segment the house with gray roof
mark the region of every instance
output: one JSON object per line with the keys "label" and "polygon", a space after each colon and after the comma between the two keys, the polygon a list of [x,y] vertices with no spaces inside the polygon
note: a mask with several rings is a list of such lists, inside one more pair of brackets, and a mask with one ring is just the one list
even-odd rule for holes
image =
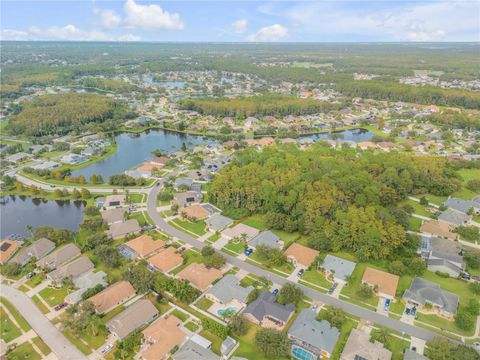
{"label": "house with gray roof", "polygon": [[89,289],[93,288],[98,285],[102,285],[105,288],[108,284],[105,279],[107,274],[102,271],[94,272],[90,271],[73,280],[74,285],[78,290],[71,293],[67,296],[65,300],[71,304],[76,304],[82,300],[82,294]]}
{"label": "house with gray roof", "polygon": [[209,230],[215,232],[219,232],[226,228],[232,224],[233,224],[233,220],[229,218],[216,213],[206,220],[205,221],[206,224]]}
{"label": "house with gray roof", "polygon": [[175,180],[173,185],[175,189],[177,189],[181,187],[187,187],[189,190],[193,183],[193,179],[185,177],[180,177],[176,179]]}
{"label": "house with gray roof", "polygon": [[38,170],[47,170],[59,167],[60,164],[56,162],[48,160],[43,162],[32,166],[33,169]]}
{"label": "house with gray roof", "polygon": [[449,208],[460,212],[466,214],[471,210],[469,209],[473,209],[474,213],[479,213],[480,211],[480,203],[470,200],[465,200],[454,197],[450,197],[442,204],[445,206]]}
{"label": "house with gray roof", "polygon": [[202,196],[201,192],[193,191],[188,191],[184,192],[177,192],[174,196],[172,202],[174,204],[178,204],[179,208],[183,208],[193,204],[198,203],[202,200]]}
{"label": "house with gray roof", "polygon": [[421,242],[421,247],[419,250],[420,254],[425,261],[429,270],[433,272],[438,271],[446,273],[453,277],[457,277],[466,270],[466,265],[463,259],[463,251],[461,245],[457,242],[452,241],[436,237],[422,237]]}
{"label": "house with gray roof", "polygon": [[128,307],[109,321],[108,321],[106,325],[109,331],[118,339],[123,339],[131,333],[146,324],[154,320],[158,315],[158,311],[154,305],[149,300],[141,299]]}
{"label": "house with gray roof", "polygon": [[26,153],[22,152],[18,152],[7,157],[6,160],[10,162],[16,163],[21,161],[29,157],[30,157],[30,155]]}
{"label": "house with gray roof", "polygon": [[438,220],[455,226],[461,226],[467,224],[471,221],[471,216],[461,212],[449,208],[441,213],[438,217]]}
{"label": "house with gray roof", "polygon": [[173,354],[171,356],[173,360],[193,360],[191,359],[200,360],[220,360],[220,357],[215,354],[209,349],[204,348],[192,340],[188,340],[180,349]]}
{"label": "house with gray roof", "polygon": [[347,282],[347,278],[351,275],[354,270],[356,266],[356,263],[331,255],[327,255],[324,260],[321,266],[324,270],[327,276],[332,275],[336,281]]}
{"label": "house with gray roof", "polygon": [[441,289],[439,285],[419,277],[415,277],[412,282],[410,288],[406,290],[403,296],[403,299],[418,306],[424,306],[428,304],[437,309],[443,316],[452,317],[455,313],[458,307],[459,299],[456,294]]}
{"label": "house with gray roof", "polygon": [[260,294],[257,299],[247,306],[243,313],[250,321],[263,326],[273,327],[282,330],[295,311],[295,306],[292,304],[283,305],[278,303],[275,296],[269,292],[265,291]]}
{"label": "house with gray roof", "polygon": [[403,360],[428,360],[428,358],[420,354],[415,351],[409,349],[405,349],[404,354]]}
{"label": "house with gray roof", "polygon": [[48,255],[37,262],[37,266],[38,266],[44,269],[48,269],[53,270],[80,255],[81,254],[80,250],[75,244],[71,243],[64,246]]}
{"label": "house with gray roof", "polygon": [[288,331],[288,336],[292,343],[291,352],[294,358],[306,359],[299,354],[305,355],[305,352],[310,354],[309,359],[314,359],[330,357],[337,342],[340,334],[339,330],[331,325],[328,321],[324,320],[318,321],[316,318],[316,312],[310,309],[303,309],[299,314]]}
{"label": "house with gray roof", "polygon": [[283,241],[280,240],[279,236],[270,231],[263,231],[257,235],[252,239],[248,242],[248,246],[254,248],[254,250],[257,246],[262,245],[281,250],[283,247]]}
{"label": "house with gray roof", "polygon": [[340,360],[359,360],[363,359],[388,360],[392,359],[392,352],[386,349],[383,344],[377,341],[371,342],[370,339],[370,334],[358,329],[353,328],[351,332],[341,355]]}
{"label": "house with gray roof", "polygon": [[61,283],[64,278],[69,278],[73,281],[82,275],[93,269],[94,265],[87,256],[81,256],[81,257],[47,274],[47,278],[48,278],[54,283],[61,286]]}
{"label": "house with gray roof", "polygon": [[55,243],[45,238],[40,239],[35,241],[31,244],[22,250],[10,260],[10,262],[17,263],[24,266],[29,262],[31,258],[38,260],[45,256],[55,249]]}
{"label": "house with gray roof", "polygon": [[225,305],[226,308],[230,307],[234,307],[238,311],[239,311],[246,306],[248,296],[250,292],[254,290],[253,286],[244,287],[240,286],[240,282],[236,276],[232,274],[228,274],[221,279],[210,288],[205,294],[207,298],[215,302],[220,304]]}
{"label": "house with gray roof", "polygon": [[221,347],[221,353],[224,355],[228,355],[234,348],[237,343],[237,341],[232,338],[233,337],[227,336],[227,338],[222,342]]}
{"label": "house with gray roof", "polygon": [[136,219],[130,219],[125,221],[111,224],[109,229],[110,230],[106,231],[107,235],[114,239],[118,239],[127,236],[125,235],[135,234],[139,233],[141,229]]}

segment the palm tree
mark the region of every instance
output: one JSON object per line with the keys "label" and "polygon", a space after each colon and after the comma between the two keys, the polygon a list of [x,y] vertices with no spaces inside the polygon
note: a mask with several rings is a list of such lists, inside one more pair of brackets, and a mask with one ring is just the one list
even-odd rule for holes
{"label": "palm tree", "polygon": [[377,331],[375,335],[375,339],[380,342],[384,344],[385,344],[388,342],[390,335],[390,334],[387,328],[383,327],[380,327]]}

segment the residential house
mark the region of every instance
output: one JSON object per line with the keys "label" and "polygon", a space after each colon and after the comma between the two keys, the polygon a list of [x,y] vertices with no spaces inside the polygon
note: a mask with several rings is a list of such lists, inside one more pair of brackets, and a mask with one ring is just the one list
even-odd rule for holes
{"label": "residential house", "polygon": [[220,270],[213,268],[208,268],[203,264],[193,263],[181,271],[177,274],[177,278],[187,280],[191,282],[191,284],[202,292],[208,289],[209,286],[216,280],[222,278],[222,273]]}
{"label": "residential house", "polygon": [[151,324],[145,329],[142,331],[143,335],[141,351],[139,355],[142,360],[162,360],[168,358],[169,353],[177,346],[180,346],[186,338],[186,334],[180,328],[182,321],[173,315],[171,315],[166,318],[160,318]]}
{"label": "residential house", "polygon": [[87,156],[83,155],[70,153],[63,156],[62,157],[60,160],[61,163],[63,163],[71,165],[79,164],[87,161],[88,160]]}
{"label": "residential house", "polygon": [[121,254],[125,257],[129,259],[141,258],[144,259],[149,257],[153,255],[159,251],[165,246],[165,242],[161,240],[154,240],[151,236],[147,235],[142,235],[125,243],[120,246],[119,250]]}
{"label": "residential house", "polygon": [[226,228],[232,224],[233,224],[233,220],[227,217],[215,213],[209,218],[205,221],[207,227],[209,231],[215,232],[219,232]]}
{"label": "residential house", "polygon": [[262,245],[272,248],[280,250],[283,248],[283,241],[281,241],[279,236],[268,230],[269,231],[264,231],[260,233],[248,242],[248,246],[254,248],[254,250],[257,246]]}
{"label": "residential house", "polygon": [[154,320],[158,315],[158,311],[154,305],[148,300],[142,299],[129,306],[123,311],[107,322],[106,326],[111,333],[117,338],[121,340],[137,329]]}
{"label": "residential house", "polygon": [[188,218],[193,218],[197,220],[202,220],[206,218],[210,215],[208,211],[203,207],[199,204],[194,204],[184,208],[180,208],[179,213],[183,216],[184,216]]}
{"label": "residential house", "polygon": [[392,353],[385,348],[383,344],[377,341],[371,342],[370,339],[370,335],[358,329],[353,328],[351,332],[339,360],[359,360],[363,359],[382,360],[390,360],[392,357]]}
{"label": "residential house", "polygon": [[82,295],[89,289],[99,285],[105,287],[109,284],[105,280],[107,274],[102,271],[95,272],[90,271],[73,280],[74,285],[77,289],[75,292],[69,293],[65,299],[68,303],[73,304],[79,303],[82,299]]}
{"label": "residential house", "polygon": [[106,313],[111,310],[117,306],[122,304],[135,296],[136,294],[135,290],[131,284],[127,281],[120,281],[111,285],[102,291],[91,297],[87,300],[93,303],[96,312],[100,314]]}
{"label": "residential house", "polygon": [[31,244],[25,248],[20,250],[9,262],[17,263],[23,266],[29,262],[31,258],[38,260],[45,256],[55,249],[55,243],[45,238],[40,239],[35,241]]}
{"label": "residential house", "polygon": [[457,211],[462,213],[467,214],[471,211],[473,211],[473,213],[479,214],[480,212],[480,203],[470,200],[468,201],[453,197],[450,197],[442,204],[446,207]]}
{"label": "residential house", "polygon": [[199,203],[202,199],[202,195],[201,192],[193,191],[187,191],[185,192],[180,192],[175,194],[173,198],[172,203],[178,205],[179,208],[184,208],[189,206],[193,204]]}
{"label": "residential house", "polygon": [[362,280],[362,283],[365,283],[374,288],[375,288],[378,296],[394,300],[396,293],[397,285],[398,287],[399,276],[392,274],[379,270],[373,268],[367,267],[364,272]]}
{"label": "residential house", "polygon": [[287,258],[294,266],[298,266],[304,268],[308,268],[314,261],[319,254],[319,251],[313,249],[297,243],[293,243],[284,253]]}
{"label": "residential house", "polygon": [[235,347],[237,343],[237,341],[231,337],[230,336],[226,336],[228,337],[222,342],[220,350],[222,355],[227,356]]}
{"label": "residential house", "polygon": [[81,253],[80,249],[74,244],[71,243],[64,246],[48,255],[37,262],[37,264],[40,268],[53,270],[80,255]]}
{"label": "residential house", "polygon": [[413,350],[409,349],[406,349],[405,348],[403,356],[404,354],[403,360],[428,360],[428,358],[420,354]]}
{"label": "residential house", "polygon": [[456,226],[460,226],[468,224],[471,220],[471,216],[466,214],[449,208],[441,213],[438,217],[438,220],[442,222]]}
{"label": "residential house", "polygon": [[439,285],[419,277],[415,277],[412,282],[410,288],[406,290],[402,298],[415,305],[424,307],[427,303],[442,315],[448,317],[453,317],[457,309],[459,301],[459,297],[455,294],[441,289]]}
{"label": "residential house", "polygon": [[168,247],[153,256],[147,259],[150,270],[160,271],[166,273],[172,270],[183,263],[183,258],[177,251],[174,247]]}
{"label": "residential house", "polygon": [[249,320],[264,327],[270,327],[282,330],[295,311],[295,306],[292,304],[283,305],[276,302],[276,297],[269,292],[265,291],[260,294],[257,299],[247,306],[243,313]]}
{"label": "residential house", "polygon": [[203,347],[193,341],[189,340],[177,351],[173,354],[171,356],[173,360],[220,360],[220,357],[216,355],[209,349]]}
{"label": "residential house", "polygon": [[8,261],[18,248],[18,243],[12,240],[8,239],[0,241],[0,264],[3,264]]}
{"label": "residential house", "polygon": [[288,338],[292,341],[291,352],[292,356],[297,359],[303,360],[307,358],[312,360],[322,358],[329,358],[331,355],[338,340],[340,333],[338,329],[332,326],[328,321],[324,320],[320,321],[316,319],[316,312],[309,309],[303,309],[299,314],[288,331]]}
{"label": "residential house", "polygon": [[436,220],[432,220],[425,222],[421,225],[420,230],[422,233],[447,239],[452,240],[457,240],[459,237],[459,235],[453,232],[456,226],[447,223]]}
{"label": "residential house", "polygon": [[170,159],[167,157],[163,156],[161,157],[154,157],[154,158],[150,160],[150,163],[156,166],[161,167],[165,166],[167,164]]}
{"label": "residential house", "polygon": [[124,237],[128,235],[137,234],[139,233],[141,229],[136,219],[130,219],[122,222],[111,224],[109,230],[106,231],[107,235],[114,239],[118,239]]}
{"label": "residential house", "polygon": [[345,283],[348,281],[348,277],[352,274],[356,266],[356,263],[328,254],[325,258],[321,266],[325,272],[325,274],[327,277],[331,275],[336,281]]}
{"label": "residential house", "polygon": [[30,155],[26,153],[22,152],[18,152],[7,157],[6,159],[8,162],[17,163],[30,157]]}
{"label": "residential house", "polygon": [[116,208],[111,208],[107,210],[100,211],[101,216],[104,221],[109,225],[116,223],[123,222],[125,219],[125,215],[127,212],[127,208],[125,207],[120,207]]}
{"label": "residential house", "polygon": [[254,286],[243,287],[241,286],[238,278],[232,274],[228,274],[216,283],[205,293],[205,297],[216,303],[215,311],[221,311],[227,309],[235,309],[235,312],[239,312],[246,306],[248,295],[254,290]]}
{"label": "residential house", "polygon": [[193,179],[188,178],[184,177],[180,177],[176,179],[175,180],[173,186],[174,188],[178,190],[180,187],[188,189],[189,190],[193,183]]}
{"label": "residential house", "polygon": [[115,194],[113,195],[109,195],[105,197],[104,203],[104,207],[108,208],[115,207],[120,207],[125,205],[126,201],[126,196],[121,194]]}
{"label": "residential house", "polygon": [[244,236],[247,241],[253,238],[258,234],[259,234],[259,230],[257,229],[241,223],[238,224],[234,226],[235,227],[225,229],[221,234],[224,239],[230,240],[235,238],[242,239]]}
{"label": "residential house", "polygon": [[49,278],[52,282],[58,286],[62,286],[62,280],[65,278],[70,278],[72,281],[91,270],[94,269],[94,265],[87,256],[81,256],[81,257],[71,262],[66,264],[51,272],[47,274],[47,278]]}
{"label": "residential house", "polygon": [[428,269],[433,272],[438,271],[448,274],[453,277],[457,277],[466,270],[466,266],[464,260],[463,261],[462,249],[461,245],[457,242],[436,237],[422,237],[421,242],[420,254],[427,264]]}
{"label": "residential house", "polygon": [[52,161],[51,161],[48,160],[43,162],[32,166],[33,169],[38,170],[50,170],[59,167],[59,163]]}

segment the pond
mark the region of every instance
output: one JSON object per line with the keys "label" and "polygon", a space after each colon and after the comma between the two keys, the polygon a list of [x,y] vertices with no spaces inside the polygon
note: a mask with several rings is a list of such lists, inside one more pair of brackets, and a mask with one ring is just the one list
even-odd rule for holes
{"label": "pond", "polygon": [[151,130],[138,134],[124,133],[116,136],[117,151],[112,156],[72,172],[73,176],[83,175],[88,180],[91,175],[96,174],[100,174],[106,182],[111,175],[122,173],[127,170],[139,165],[147,159],[155,156],[150,153],[154,150],[159,149],[166,153],[174,152],[180,149],[184,143],[188,146],[212,143],[216,140],[210,139],[206,139],[201,136],[196,136],[161,130]]}
{"label": "pond", "polygon": [[23,196],[18,196],[12,195],[4,197],[0,205],[1,222],[0,231],[0,238],[3,239],[13,234],[18,234],[24,236],[30,236],[30,234],[26,229],[27,226],[37,227],[46,225],[74,230],[75,231],[79,229],[79,225],[83,219],[83,210],[86,202],[77,200],[63,200],[51,201]]}
{"label": "pond", "polygon": [[371,140],[374,134],[368,130],[359,128],[359,129],[346,130],[333,132],[323,133],[310,135],[300,136],[301,139],[309,138],[315,141],[322,140],[343,140],[347,141],[360,142],[367,141]]}

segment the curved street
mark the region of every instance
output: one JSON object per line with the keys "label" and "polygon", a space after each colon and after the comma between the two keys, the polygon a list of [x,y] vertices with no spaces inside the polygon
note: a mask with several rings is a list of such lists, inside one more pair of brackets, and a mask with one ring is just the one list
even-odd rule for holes
{"label": "curved street", "polygon": [[[231,264],[258,276],[262,276],[275,283],[282,285],[286,283],[293,283],[298,286],[304,291],[305,295],[320,302],[342,308],[349,313],[374,323],[379,324],[427,341],[440,335],[426,329],[410,325],[397,320],[377,313],[356,305],[330,296],[319,292],[303,285],[292,282],[282,277],[265,270],[222,252],[222,254],[227,260]],[[151,190],[148,196],[147,203],[147,210],[149,215],[154,222],[158,229],[167,234],[199,249],[207,246],[202,242],[197,240],[168,224],[159,214],[156,209],[156,202],[157,196],[162,187],[163,182],[159,181]]]}
{"label": "curved street", "polygon": [[9,286],[0,283],[0,295],[10,301],[25,319],[36,333],[50,348],[57,356],[59,359],[66,360],[87,360],[88,358],[79,351],[40,311],[30,298],[22,292]]}

